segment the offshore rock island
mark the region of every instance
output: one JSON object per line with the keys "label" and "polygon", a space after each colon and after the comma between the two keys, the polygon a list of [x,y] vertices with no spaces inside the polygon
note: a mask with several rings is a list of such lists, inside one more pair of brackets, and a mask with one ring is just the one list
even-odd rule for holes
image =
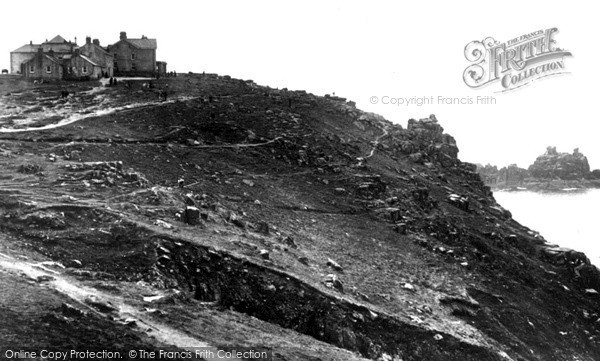
{"label": "offshore rock island", "polygon": [[[375,114],[363,112],[344,98],[267,87],[225,76],[192,73],[158,79],[120,81],[111,87],[96,81],[80,82],[58,81],[35,85],[18,77],[0,77],[0,311],[0,347],[98,348],[125,354],[130,349],[184,349],[192,346],[272,348],[274,360],[599,360],[600,354],[600,273],[584,254],[549,244],[536,232],[513,220],[509,211],[499,206],[474,165],[460,161],[455,138],[445,133],[434,115],[409,122],[406,129]],[[538,165],[554,164],[550,158],[542,158]],[[168,88],[168,100],[159,93]]]}
{"label": "offshore rock island", "polygon": [[577,147],[572,154],[557,151],[556,147],[549,146],[544,154],[537,157],[534,163],[530,165],[527,169],[521,168],[514,164],[499,169],[495,166],[489,165],[484,166],[477,164],[477,170],[486,184],[494,189],[511,190],[528,190],[546,192],[559,192],[585,190],[591,188],[600,188],[600,169],[591,171],[587,157],[582,154]]}

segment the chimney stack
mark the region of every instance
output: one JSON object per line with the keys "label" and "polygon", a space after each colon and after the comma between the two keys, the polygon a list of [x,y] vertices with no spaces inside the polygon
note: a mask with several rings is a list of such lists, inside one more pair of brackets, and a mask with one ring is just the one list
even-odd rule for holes
{"label": "chimney stack", "polygon": [[86,44],[91,44],[91,37],[87,36],[86,39]]}
{"label": "chimney stack", "polygon": [[99,40],[97,39],[93,39],[93,44],[99,46],[100,46]]}
{"label": "chimney stack", "polygon": [[126,32],[120,32],[120,40],[124,40],[127,39]]}
{"label": "chimney stack", "polygon": [[30,45],[32,45],[32,41],[30,39]]}

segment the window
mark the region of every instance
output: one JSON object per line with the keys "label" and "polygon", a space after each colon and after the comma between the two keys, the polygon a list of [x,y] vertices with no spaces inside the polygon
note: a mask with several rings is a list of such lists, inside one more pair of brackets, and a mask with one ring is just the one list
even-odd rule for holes
{"label": "window", "polygon": [[82,68],[82,72],[83,74],[87,74],[87,66],[83,66]]}
{"label": "window", "polygon": [[134,71],[136,70],[136,66],[134,62],[131,66],[131,70]]}
{"label": "window", "polygon": [[51,72],[52,74],[51,66],[46,66],[46,73],[50,74]]}
{"label": "window", "polygon": [[35,73],[35,67],[34,66],[30,66],[30,73]]}
{"label": "window", "polygon": [[133,53],[131,55],[131,60],[135,60],[136,59],[136,55],[137,54]]}

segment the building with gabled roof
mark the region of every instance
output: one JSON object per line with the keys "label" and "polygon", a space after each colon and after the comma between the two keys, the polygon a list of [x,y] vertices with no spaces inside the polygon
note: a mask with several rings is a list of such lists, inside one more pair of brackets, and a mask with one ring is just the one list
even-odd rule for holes
{"label": "building with gabled roof", "polygon": [[22,46],[16,49],[10,53],[10,65],[11,63],[10,72],[13,74],[21,74],[21,65],[25,62],[30,60],[36,55],[37,51],[41,48],[41,44],[33,44],[31,41],[30,43]]}
{"label": "building with gabled roof", "polygon": [[[68,41],[59,35],[40,44],[26,44],[11,52],[11,73],[20,74],[29,79],[86,79],[116,76],[158,76],[166,74],[166,62],[156,62],[157,41],[144,36],[138,39],[128,39],[125,32],[121,32],[120,41],[105,48],[101,46],[98,40],[87,37],[85,45],[80,47],[74,42]],[[56,68],[58,65],[61,69]]]}
{"label": "building with gabled roof", "polygon": [[155,76],[157,72],[156,55],[157,43],[156,39],[151,39],[144,36],[138,39],[132,38],[127,38],[126,32],[121,32],[119,41],[114,44],[109,46],[108,51],[114,56],[114,73],[118,76]]}
{"label": "building with gabled roof", "polygon": [[53,51],[45,54],[40,46],[34,54],[32,58],[22,63],[20,73],[27,79],[42,79],[46,80],[53,79],[63,79],[63,67],[61,61],[55,57]]}
{"label": "building with gabled roof", "polygon": [[47,40],[40,44],[34,44],[31,42],[16,49],[10,53],[11,63],[11,73],[16,74],[21,74],[21,65],[25,62],[31,60],[36,54],[39,48],[42,48],[44,53],[47,53],[53,51],[56,57],[60,59],[66,55],[72,53],[74,49],[78,48],[77,44],[73,42],[65,40],[62,36],[58,35],[49,41]]}
{"label": "building with gabled roof", "polygon": [[102,75],[110,77],[114,76],[114,56],[101,46],[98,39],[93,39],[93,42],[90,37],[86,37],[86,43],[79,48],[79,53],[86,57],[90,58],[90,60],[102,68]]}
{"label": "building with gabled roof", "polygon": [[72,57],[67,61],[63,63],[66,71],[64,74],[65,79],[98,79],[105,76],[105,69],[102,64],[98,63],[93,59],[85,55],[81,54],[80,50],[76,50]]}

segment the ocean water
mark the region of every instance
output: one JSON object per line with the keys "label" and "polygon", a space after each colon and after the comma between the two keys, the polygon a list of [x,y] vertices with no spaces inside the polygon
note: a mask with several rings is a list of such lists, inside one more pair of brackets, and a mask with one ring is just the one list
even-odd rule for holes
{"label": "ocean water", "polygon": [[533,230],[537,231],[549,242],[565,247],[584,252],[593,264],[600,267],[600,189],[591,189],[581,193],[540,193],[524,191],[516,192],[494,192],[494,196],[499,204],[511,211],[514,219]]}

